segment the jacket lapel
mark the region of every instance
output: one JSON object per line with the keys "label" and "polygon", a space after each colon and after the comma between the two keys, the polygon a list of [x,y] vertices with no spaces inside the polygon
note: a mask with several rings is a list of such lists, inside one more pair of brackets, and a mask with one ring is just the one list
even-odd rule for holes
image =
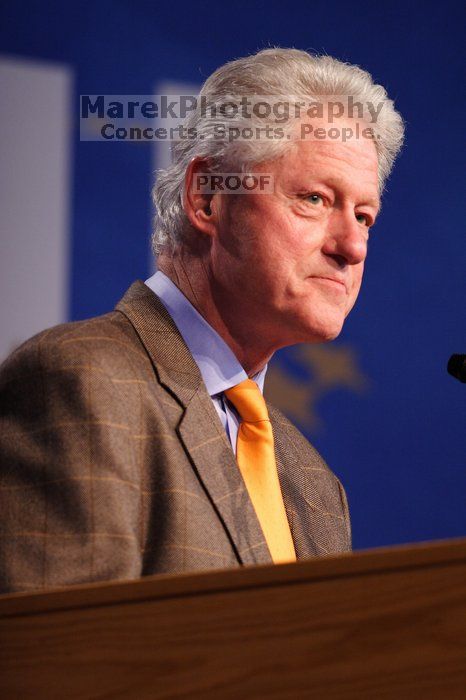
{"label": "jacket lapel", "polygon": [[270,563],[272,559],[246,487],[224,429],[206,389],[202,386],[187,406],[179,428],[180,437],[200,479],[227,531],[239,561],[244,564]]}
{"label": "jacket lapel", "polygon": [[[276,408],[268,405],[274,433],[277,467],[285,505],[298,559],[305,559],[315,556],[344,551],[348,549],[346,525],[344,518],[336,503],[338,488],[335,477],[318,454]],[[302,450],[299,445],[300,439],[302,443]]]}
{"label": "jacket lapel", "polygon": [[159,298],[143,283],[143,282],[139,281],[134,283],[116,307],[130,320],[154,365],[159,381],[178,401],[184,410],[177,431],[188,457],[215,511],[222,522],[239,562],[245,565],[268,563],[272,560],[259,523],[224,429],[203,381],[199,370],[179,331]]}

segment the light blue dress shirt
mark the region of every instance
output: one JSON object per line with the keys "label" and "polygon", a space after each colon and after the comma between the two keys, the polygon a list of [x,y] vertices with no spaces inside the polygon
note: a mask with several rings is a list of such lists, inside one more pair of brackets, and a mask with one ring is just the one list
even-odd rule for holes
{"label": "light blue dress shirt", "polygon": [[[160,270],[144,282],[161,300],[177,326],[199,369],[208,392],[211,397],[229,439],[236,455],[236,441],[240,419],[234,407],[225,399],[223,392],[249,377],[227,344],[199,313],[174,283]],[[252,377],[262,392],[267,369],[267,365]]]}

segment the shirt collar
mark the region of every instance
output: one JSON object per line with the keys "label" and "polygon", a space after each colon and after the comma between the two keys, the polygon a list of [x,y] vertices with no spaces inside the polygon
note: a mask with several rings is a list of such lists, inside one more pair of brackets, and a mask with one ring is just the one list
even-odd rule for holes
{"label": "shirt collar", "polygon": [[[221,393],[248,378],[247,374],[232,351],[221,337],[207,322],[199,313],[174,283],[160,270],[144,282],[161,300],[177,326],[200,371],[208,392],[211,397]],[[262,393],[267,366],[253,376]]]}

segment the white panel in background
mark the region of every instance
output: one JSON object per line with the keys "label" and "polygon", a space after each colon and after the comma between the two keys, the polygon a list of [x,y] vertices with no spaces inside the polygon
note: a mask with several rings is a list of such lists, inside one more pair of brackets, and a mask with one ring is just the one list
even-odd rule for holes
{"label": "white panel in background", "polygon": [[[164,81],[157,84],[153,95],[198,95],[200,90],[200,85],[171,81]],[[153,173],[151,187],[154,183],[157,170],[167,168],[171,161],[171,143],[166,141],[155,141],[153,149],[153,165],[152,169]],[[176,126],[178,122],[167,117],[164,121],[163,126],[168,129]],[[150,264],[149,269],[153,272],[156,267],[152,251],[150,249]]]}
{"label": "white panel in background", "polygon": [[0,346],[0,362],[19,344],[41,330],[66,320],[68,296],[68,263],[71,137],[71,91],[72,75],[69,68],[58,65],[0,56]]}

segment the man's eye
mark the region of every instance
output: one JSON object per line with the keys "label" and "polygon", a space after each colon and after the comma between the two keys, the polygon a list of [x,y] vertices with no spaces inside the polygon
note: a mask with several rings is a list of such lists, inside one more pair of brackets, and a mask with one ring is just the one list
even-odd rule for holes
{"label": "man's eye", "polygon": [[323,198],[320,194],[314,193],[306,197],[306,200],[310,202],[311,204],[315,204],[319,205],[319,204],[323,203]]}
{"label": "man's eye", "polygon": [[371,224],[369,218],[366,214],[356,214],[356,218],[358,222],[364,224],[369,228]]}

